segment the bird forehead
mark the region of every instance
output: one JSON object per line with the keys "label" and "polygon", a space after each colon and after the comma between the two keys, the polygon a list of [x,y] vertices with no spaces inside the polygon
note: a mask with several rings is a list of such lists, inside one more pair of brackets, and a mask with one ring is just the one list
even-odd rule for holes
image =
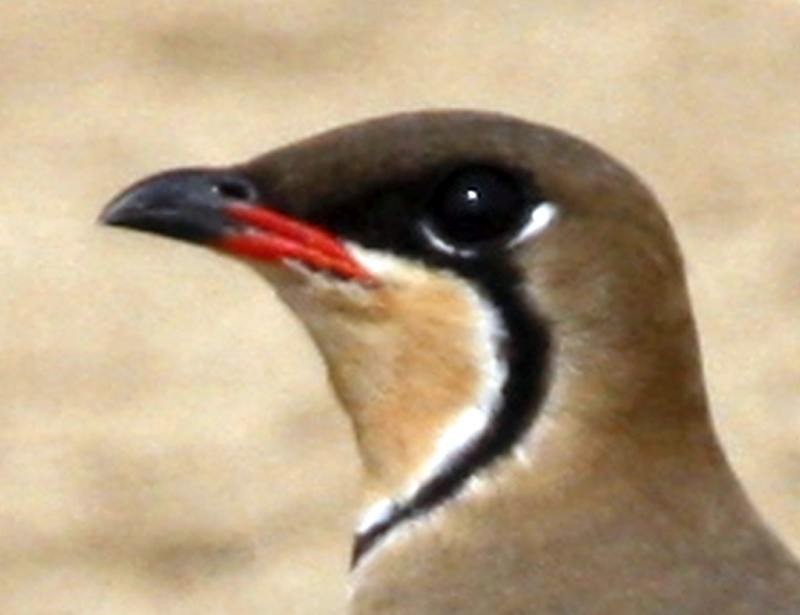
{"label": "bird forehead", "polygon": [[516,165],[538,148],[530,141],[533,134],[543,131],[539,138],[532,140],[544,143],[551,130],[525,123],[517,119],[493,114],[458,112],[420,112],[373,119],[325,132],[280,148],[253,159],[243,167],[255,176],[263,177],[280,186],[286,194],[298,198],[329,198],[343,199],[366,190],[378,190],[387,186],[399,186],[422,181],[442,170],[469,163],[503,166]]}
{"label": "bird forehead", "polygon": [[590,144],[559,130],[499,114],[457,111],[440,111],[401,114],[368,120],[329,131],[285,146],[254,159],[240,168],[261,183],[267,193],[272,193],[303,215],[310,215],[321,208],[329,212],[336,203],[357,203],[362,207],[374,207],[376,194],[401,193],[411,203],[450,171],[469,165],[480,165],[504,169],[539,186],[546,200],[557,202],[562,208],[603,212],[652,209],[652,196],[634,175],[610,156]]}

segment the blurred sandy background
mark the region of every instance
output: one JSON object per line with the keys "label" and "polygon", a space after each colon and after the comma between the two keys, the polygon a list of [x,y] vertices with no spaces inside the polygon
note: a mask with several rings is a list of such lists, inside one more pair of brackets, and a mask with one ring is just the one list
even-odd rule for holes
{"label": "blurred sandy background", "polygon": [[689,2],[606,0],[368,2],[352,0],[155,2],[50,0],[0,3],[0,270],[4,288],[0,302],[0,613],[23,614],[341,613],[349,534],[355,499],[356,465],[346,423],[331,400],[320,361],[296,322],[248,269],[189,246],[93,226],[99,207],[125,184],[153,171],[175,165],[227,163],[343,122],[391,111],[432,106],[462,106],[502,110],[563,127],[597,142],[638,170],[663,198],[687,254],[716,419],[734,464],[769,521],[800,551],[800,83],[800,4],[792,0],[693,0]]}

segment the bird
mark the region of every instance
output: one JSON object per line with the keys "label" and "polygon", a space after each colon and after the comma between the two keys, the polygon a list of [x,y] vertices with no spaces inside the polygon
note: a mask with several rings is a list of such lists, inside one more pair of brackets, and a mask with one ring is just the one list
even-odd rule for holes
{"label": "bird", "polygon": [[333,388],[351,422],[363,471],[361,505],[354,533],[349,608],[354,614],[760,614],[800,614],[800,566],[754,509],[727,460],[713,428],[681,252],[667,216],[652,192],[631,170],[595,146],[564,131],[493,111],[420,110],[364,120],[279,147],[244,163],[223,167],[186,167],[151,176],[122,191],[101,212],[102,223],[195,243],[249,263],[301,320],[323,356]]}

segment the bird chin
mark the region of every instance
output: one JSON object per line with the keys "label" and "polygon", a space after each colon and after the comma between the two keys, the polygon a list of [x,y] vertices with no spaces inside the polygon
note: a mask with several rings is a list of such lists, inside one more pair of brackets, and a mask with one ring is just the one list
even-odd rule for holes
{"label": "bird chin", "polygon": [[370,312],[376,309],[381,302],[379,298],[379,287],[369,286],[357,280],[345,279],[331,272],[315,269],[297,260],[289,260],[279,263],[261,263],[257,265],[257,270],[270,284],[287,304],[302,317],[309,312],[319,312],[321,307],[325,312],[332,308],[339,312]]}

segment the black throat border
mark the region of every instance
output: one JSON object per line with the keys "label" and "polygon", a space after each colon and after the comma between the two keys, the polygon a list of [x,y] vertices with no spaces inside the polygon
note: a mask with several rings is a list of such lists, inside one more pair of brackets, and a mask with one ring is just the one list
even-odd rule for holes
{"label": "black throat border", "polygon": [[513,265],[502,261],[489,264],[483,262],[479,267],[466,264],[451,266],[462,277],[476,286],[482,297],[492,305],[506,330],[506,340],[499,352],[507,365],[508,373],[489,425],[478,437],[460,451],[446,468],[423,483],[411,499],[396,503],[386,518],[370,527],[367,531],[356,534],[352,553],[351,568],[355,568],[359,562],[379,541],[400,524],[417,518],[437,507],[458,494],[467,480],[510,452],[531,426],[541,407],[548,386],[551,349],[551,338],[543,319],[538,316],[523,287],[523,276]]}

